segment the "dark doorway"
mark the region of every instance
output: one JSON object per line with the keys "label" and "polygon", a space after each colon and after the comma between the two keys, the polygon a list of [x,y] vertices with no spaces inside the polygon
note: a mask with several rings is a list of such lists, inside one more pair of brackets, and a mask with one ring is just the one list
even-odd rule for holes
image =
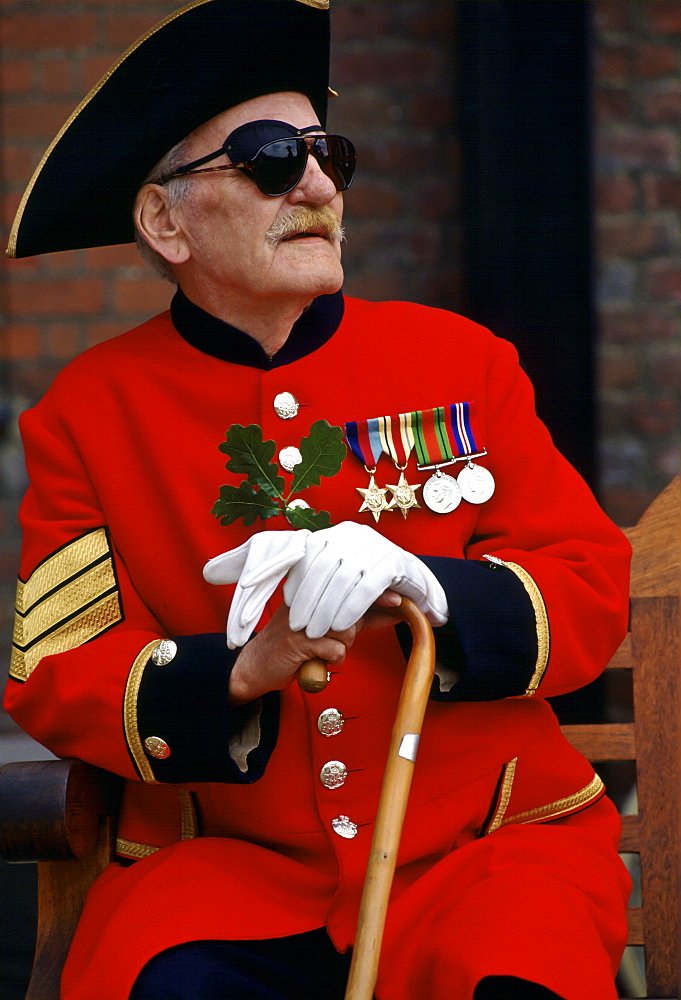
{"label": "dark doorway", "polygon": [[463,260],[463,312],[514,343],[536,389],[538,410],[559,447],[592,486],[595,482],[593,372],[594,310],[593,305],[590,171],[590,4],[585,0],[572,3],[556,0],[458,0],[458,102],[462,158]]}

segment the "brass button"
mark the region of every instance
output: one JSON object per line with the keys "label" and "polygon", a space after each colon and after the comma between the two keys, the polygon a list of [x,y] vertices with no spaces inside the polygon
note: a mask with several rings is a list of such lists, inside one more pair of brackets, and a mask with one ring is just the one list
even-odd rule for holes
{"label": "brass button", "polygon": [[166,665],[173,660],[177,652],[177,644],[172,640],[167,639],[162,641],[154,650],[151,655],[151,659],[154,665],[161,666]]}
{"label": "brass button", "polygon": [[323,765],[320,772],[320,779],[325,788],[334,789],[344,785],[347,775],[347,769],[344,763],[339,761],[333,760]]}
{"label": "brass button", "polygon": [[158,737],[152,736],[144,739],[144,745],[146,753],[150,756],[159,759],[165,759],[169,757],[171,753],[169,745],[162,739]]}
{"label": "brass button", "polygon": [[335,708],[330,708],[323,711],[319,716],[317,722],[318,730],[323,736],[330,737],[341,734],[345,720],[342,714]]}
{"label": "brass button", "polygon": [[289,420],[294,418],[298,415],[299,404],[295,396],[289,392],[283,392],[276,395],[273,404],[276,415],[283,420]]}
{"label": "brass button", "polygon": [[352,839],[358,834],[358,826],[350,820],[350,818],[344,815],[340,815],[331,821],[332,829],[336,834],[345,839]]}

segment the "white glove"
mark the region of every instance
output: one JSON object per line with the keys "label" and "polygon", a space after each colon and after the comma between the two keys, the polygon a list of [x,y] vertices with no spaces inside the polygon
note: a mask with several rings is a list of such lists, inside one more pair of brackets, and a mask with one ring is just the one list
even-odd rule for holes
{"label": "white glove", "polygon": [[203,569],[203,576],[208,583],[221,585],[237,583],[227,621],[227,643],[230,649],[243,646],[252,633],[263,612],[265,606],[279,583],[294,564],[304,556],[306,538],[311,534],[307,528],[295,531],[266,531],[254,535],[239,547],[221,554],[208,561]]}
{"label": "white glove", "polygon": [[427,566],[418,558],[389,541],[371,527],[353,522],[343,522],[337,526],[307,534],[304,557],[293,564],[284,587],[284,599],[290,610],[289,623],[294,631],[305,628],[309,638],[320,638],[330,630],[342,631],[356,622],[386,589],[392,589],[413,600],[434,626],[446,623],[449,613],[445,593],[439,582]]}

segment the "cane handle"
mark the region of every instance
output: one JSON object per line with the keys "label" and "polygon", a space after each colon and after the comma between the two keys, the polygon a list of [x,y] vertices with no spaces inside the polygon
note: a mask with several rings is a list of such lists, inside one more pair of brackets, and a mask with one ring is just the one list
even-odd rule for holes
{"label": "cane handle", "polygon": [[[300,688],[307,693],[319,693],[326,688],[329,678],[328,667],[325,661],[319,657],[313,657],[302,664],[298,671],[297,677]],[[401,613],[402,604],[395,608],[385,608],[384,610],[398,618],[406,620],[409,612]]]}
{"label": "cane handle", "polygon": [[326,688],[328,681],[328,667],[326,662],[320,657],[313,657],[302,664],[299,669],[297,674],[299,686],[307,693],[318,693]]}

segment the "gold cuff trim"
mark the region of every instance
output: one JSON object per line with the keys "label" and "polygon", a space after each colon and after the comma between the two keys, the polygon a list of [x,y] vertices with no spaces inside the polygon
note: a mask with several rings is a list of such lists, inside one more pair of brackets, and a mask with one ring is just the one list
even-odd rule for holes
{"label": "gold cuff trim", "polygon": [[330,0],[298,0],[300,2],[317,9],[329,9],[330,5]]}
{"label": "gold cuff trim", "polygon": [[501,785],[498,797],[496,809],[494,815],[485,832],[486,835],[491,833],[500,827],[503,823],[504,817],[510,800],[516,769],[518,758],[516,757],[503,766]]}
{"label": "gold cuff trim", "polygon": [[69,651],[91,640],[123,619],[118,594],[114,592],[60,628],[51,633],[25,650],[15,646],[12,650],[10,666],[10,675],[16,680],[25,681],[43,657]]}
{"label": "gold cuff trim", "polygon": [[116,853],[128,857],[136,859],[141,859],[157,852],[161,848],[126,840],[122,838],[117,838],[116,843]]}
{"label": "gold cuff trim", "polygon": [[144,750],[138,727],[137,710],[138,694],[145,668],[154,650],[160,645],[163,640],[157,638],[146,645],[135,659],[129,674],[124,696],[124,730],[129,749],[142,779],[148,783],[157,783],[147,757]]}
{"label": "gold cuff trim", "polygon": [[605,790],[605,786],[599,776],[595,774],[591,782],[579,791],[571,795],[542,806],[514,815],[502,820],[501,826],[513,823],[528,823],[541,822],[558,818],[585,807],[602,795]]}
{"label": "gold cuff trim", "polygon": [[513,562],[505,562],[506,566],[520,579],[532,603],[535,617],[538,651],[534,673],[524,694],[525,697],[531,697],[536,693],[547,666],[550,650],[550,633],[548,617],[543,597],[536,583],[526,570]]}

